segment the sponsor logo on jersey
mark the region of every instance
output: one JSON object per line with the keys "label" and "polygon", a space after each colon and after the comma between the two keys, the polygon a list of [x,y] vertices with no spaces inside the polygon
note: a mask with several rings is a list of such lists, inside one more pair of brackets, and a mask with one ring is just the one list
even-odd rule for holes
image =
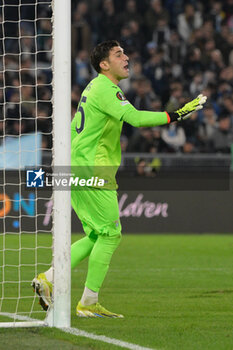
{"label": "sponsor logo on jersey", "polygon": [[130,104],[130,102],[126,100],[127,101],[122,101],[120,104],[123,106],[129,104]]}
{"label": "sponsor logo on jersey", "polygon": [[122,92],[118,91],[116,94],[116,97],[121,101],[126,101],[127,100],[125,96]]}

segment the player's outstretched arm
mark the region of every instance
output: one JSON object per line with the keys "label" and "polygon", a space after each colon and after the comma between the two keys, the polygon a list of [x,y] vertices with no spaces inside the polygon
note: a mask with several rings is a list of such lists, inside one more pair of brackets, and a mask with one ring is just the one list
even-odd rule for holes
{"label": "player's outstretched arm", "polygon": [[180,121],[184,120],[188,118],[195,112],[203,108],[203,106],[207,99],[207,97],[201,94],[198,97],[184,105],[185,106],[174,112],[169,113],[165,112],[138,111],[131,105],[130,107],[124,115],[122,119],[126,122],[136,127],[150,127],[168,124],[168,123],[176,121]]}

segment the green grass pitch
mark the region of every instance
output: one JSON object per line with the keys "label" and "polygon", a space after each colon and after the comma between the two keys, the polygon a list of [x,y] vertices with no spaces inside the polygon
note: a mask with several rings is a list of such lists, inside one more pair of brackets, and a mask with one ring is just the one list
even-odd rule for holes
{"label": "green grass pitch", "polygon": [[[80,264],[72,273],[72,327],[151,348],[169,350],[233,350],[233,235],[134,235],[123,235],[121,244],[113,257],[109,272],[100,293],[100,301],[103,305],[111,310],[125,315],[125,319],[80,319],[75,316],[75,307],[82,293],[87,269],[87,260]],[[116,346],[84,338],[72,336],[55,329],[44,328],[36,329],[0,329],[0,349],[47,349],[62,349],[66,350],[77,349],[117,349]],[[16,281],[20,273],[21,280],[31,280],[34,276],[35,254],[39,265],[39,272],[43,271],[46,265],[51,260],[51,235],[39,234],[37,245],[44,248],[33,250],[25,249],[35,247],[35,236],[24,234],[20,242],[17,235],[10,235],[6,237],[4,244],[7,249],[5,256],[0,252],[0,266],[3,262],[12,266],[4,268],[4,281]],[[19,292],[24,296],[33,296],[29,282],[23,282],[20,287],[15,283],[5,283],[5,296],[15,296]],[[2,302],[2,312],[14,312],[17,303],[12,299],[8,299]],[[31,309],[33,298],[23,298],[18,307],[18,311],[27,311]],[[45,313],[41,312],[36,299],[31,317],[43,319]],[[83,236],[72,234],[72,242]],[[0,235],[0,251],[3,247],[3,239]],[[23,248],[20,255],[17,250],[20,243]],[[0,283],[3,278],[3,269],[0,268]],[[0,297],[2,297],[3,290],[1,282],[0,287]],[[14,267],[20,261],[21,265],[20,269]],[[10,321],[9,319],[1,317],[0,321]]]}

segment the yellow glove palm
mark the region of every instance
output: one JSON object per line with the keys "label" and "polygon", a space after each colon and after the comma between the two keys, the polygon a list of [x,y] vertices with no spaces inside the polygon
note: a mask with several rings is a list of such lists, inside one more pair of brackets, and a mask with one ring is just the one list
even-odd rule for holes
{"label": "yellow glove palm", "polygon": [[203,106],[207,99],[207,97],[201,94],[198,97],[191,101],[187,103],[180,109],[174,112],[180,116],[176,119],[179,121],[184,120],[190,117],[192,113],[193,113],[203,108]]}

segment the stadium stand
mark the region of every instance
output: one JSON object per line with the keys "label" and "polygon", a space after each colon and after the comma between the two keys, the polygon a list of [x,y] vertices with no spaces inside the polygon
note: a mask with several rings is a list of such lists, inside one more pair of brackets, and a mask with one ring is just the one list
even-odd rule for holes
{"label": "stadium stand", "polygon": [[[95,75],[89,61],[89,56],[92,49],[98,42],[112,38],[116,39],[121,43],[130,59],[130,78],[122,82],[121,86],[130,102],[138,109],[157,110],[174,110],[201,92],[208,96],[208,106],[183,124],[145,130],[141,130],[125,124],[123,128],[122,143],[124,152],[175,153],[229,153],[233,142],[233,0],[216,1],[208,0],[204,2],[199,1],[167,0],[126,0],[99,0],[94,1],[72,0],[72,112],[74,116],[83,88]],[[24,69],[21,84],[26,85],[21,90],[21,97],[23,101],[19,114],[19,77],[11,72],[5,74],[5,84],[10,86],[5,93],[5,102],[11,103],[11,108],[6,108],[5,118],[3,122],[3,73],[0,73],[0,136],[5,125],[7,136],[31,132],[36,128],[43,133],[43,148],[49,150],[52,145],[51,135],[46,135],[52,128],[51,117],[52,109],[50,101],[52,95],[51,84],[51,62],[52,56],[49,52],[52,42],[51,13],[45,13],[42,5],[37,7],[42,20],[37,22],[37,33],[46,34],[35,41],[33,37],[35,29],[28,21],[21,23],[20,40],[6,39],[5,44],[5,67],[17,67],[19,63],[11,53],[23,52],[21,64]],[[5,13],[4,36],[9,37],[18,32],[18,27],[7,21],[18,21],[19,13],[10,8]],[[23,1],[21,18],[34,20],[33,6],[25,5],[36,1]],[[35,59],[42,68],[37,77],[37,86],[31,68],[35,67]],[[0,40],[0,66],[2,67],[3,46]],[[15,119],[17,115],[22,117],[21,123]],[[43,82],[43,88],[39,87],[38,82]],[[39,101],[36,107],[36,96]]]}

